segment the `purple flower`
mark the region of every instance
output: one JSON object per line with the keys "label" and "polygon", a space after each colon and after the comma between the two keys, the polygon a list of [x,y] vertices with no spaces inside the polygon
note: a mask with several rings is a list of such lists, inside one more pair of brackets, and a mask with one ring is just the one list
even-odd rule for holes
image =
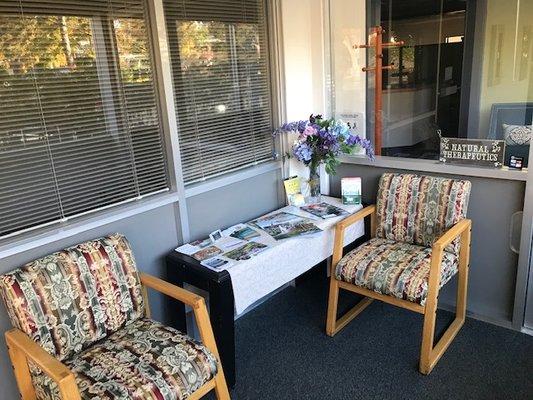
{"label": "purple flower", "polygon": [[282,125],[279,131],[284,132],[296,132],[303,133],[307,126],[309,122],[310,121],[301,120],[303,121],[297,121],[286,123]]}
{"label": "purple flower", "polygon": [[350,125],[340,120],[328,120],[324,119],[320,116],[311,116],[308,120],[304,120],[286,123],[274,132],[274,136],[286,132],[299,132],[299,136],[292,150],[292,155],[300,161],[307,165],[311,163],[318,165],[324,163],[328,173],[335,173],[335,167],[338,163],[337,157],[342,154],[349,154],[357,147],[365,149],[366,154],[370,159],[374,159],[374,152],[370,141],[362,138],[358,135],[352,134]]}
{"label": "purple flower", "polygon": [[304,142],[299,144],[294,147],[293,152],[294,156],[300,161],[306,163],[308,163],[312,158],[313,152],[311,148],[307,142]]}
{"label": "purple flower", "polygon": [[307,125],[303,132],[301,134],[299,138],[301,140],[305,139],[309,136],[313,136],[317,135],[318,132],[316,128],[312,125]]}

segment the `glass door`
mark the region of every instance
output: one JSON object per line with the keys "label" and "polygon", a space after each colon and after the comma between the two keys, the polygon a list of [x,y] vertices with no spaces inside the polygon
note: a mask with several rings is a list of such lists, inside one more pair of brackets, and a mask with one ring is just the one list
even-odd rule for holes
{"label": "glass door", "polygon": [[[460,137],[461,104],[467,8],[467,1],[443,0],[370,0],[369,26],[381,25],[385,31],[383,42],[404,42],[403,46],[384,49],[384,65],[394,65],[393,69],[383,71],[383,144],[382,155],[415,158],[438,159],[439,145],[439,134],[451,137]],[[373,95],[368,97],[367,108],[373,112]],[[368,117],[367,129],[373,132],[373,121]],[[368,54],[371,61],[372,54]]]}

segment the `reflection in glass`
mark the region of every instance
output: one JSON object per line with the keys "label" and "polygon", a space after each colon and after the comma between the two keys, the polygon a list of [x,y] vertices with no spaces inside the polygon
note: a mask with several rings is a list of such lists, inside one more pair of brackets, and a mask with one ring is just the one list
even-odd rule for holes
{"label": "reflection in glass", "polygon": [[[493,0],[484,2],[451,0],[372,0],[367,11],[372,25],[381,25],[387,31],[384,40],[406,42],[404,47],[384,50],[384,64],[394,64],[397,68],[383,73],[383,154],[391,156],[437,159],[439,151],[439,136],[506,140],[506,165],[511,156],[524,157],[526,166],[532,128],[533,88],[533,2],[524,0]],[[367,130],[373,133],[373,79],[369,79],[367,90]],[[372,55],[368,51],[367,58],[371,61]]]}

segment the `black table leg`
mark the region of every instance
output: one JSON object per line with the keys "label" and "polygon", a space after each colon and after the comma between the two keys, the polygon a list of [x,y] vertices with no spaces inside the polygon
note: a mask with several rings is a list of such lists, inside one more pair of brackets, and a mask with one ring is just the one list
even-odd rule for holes
{"label": "black table leg", "polygon": [[[229,387],[234,387],[236,379],[235,362],[235,337],[234,314],[234,298],[231,277],[227,271],[216,272],[202,266],[195,260],[190,257],[172,251],[167,257],[167,280],[171,283],[181,287],[186,283],[207,291],[209,295],[209,315],[217,347],[227,383]],[[184,304],[168,298],[167,307],[168,324],[186,333],[186,316]]]}
{"label": "black table leg", "polygon": [[[185,305],[183,302],[174,299],[169,296],[165,296],[166,311],[167,321],[168,325],[185,333],[187,332],[187,327]],[[181,268],[167,268],[167,280],[173,284],[182,288],[184,283],[181,271]]]}
{"label": "black table leg", "polygon": [[234,313],[234,298],[231,280],[229,277],[219,282],[209,282],[209,297],[210,318],[216,342],[227,383],[230,388],[234,387],[236,378],[235,369],[235,336]]}

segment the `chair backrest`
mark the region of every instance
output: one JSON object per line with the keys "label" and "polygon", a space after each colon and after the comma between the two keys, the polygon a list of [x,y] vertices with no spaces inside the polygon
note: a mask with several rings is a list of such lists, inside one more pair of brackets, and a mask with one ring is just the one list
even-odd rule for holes
{"label": "chair backrest", "polygon": [[[382,238],[429,247],[445,232],[460,220],[466,217],[471,185],[470,181],[458,180],[427,176],[421,176],[410,174],[398,174],[386,173],[381,178],[376,202],[377,214],[376,236]],[[459,241],[457,240],[445,249],[450,252],[459,253]]]}
{"label": "chair backrest", "polygon": [[31,262],[20,268],[4,275],[0,276],[0,293],[5,303],[12,324],[26,333],[47,351],[61,360],[68,358],[133,321],[144,316],[144,301],[139,276],[131,249],[125,237],[116,234],[81,244]]}

